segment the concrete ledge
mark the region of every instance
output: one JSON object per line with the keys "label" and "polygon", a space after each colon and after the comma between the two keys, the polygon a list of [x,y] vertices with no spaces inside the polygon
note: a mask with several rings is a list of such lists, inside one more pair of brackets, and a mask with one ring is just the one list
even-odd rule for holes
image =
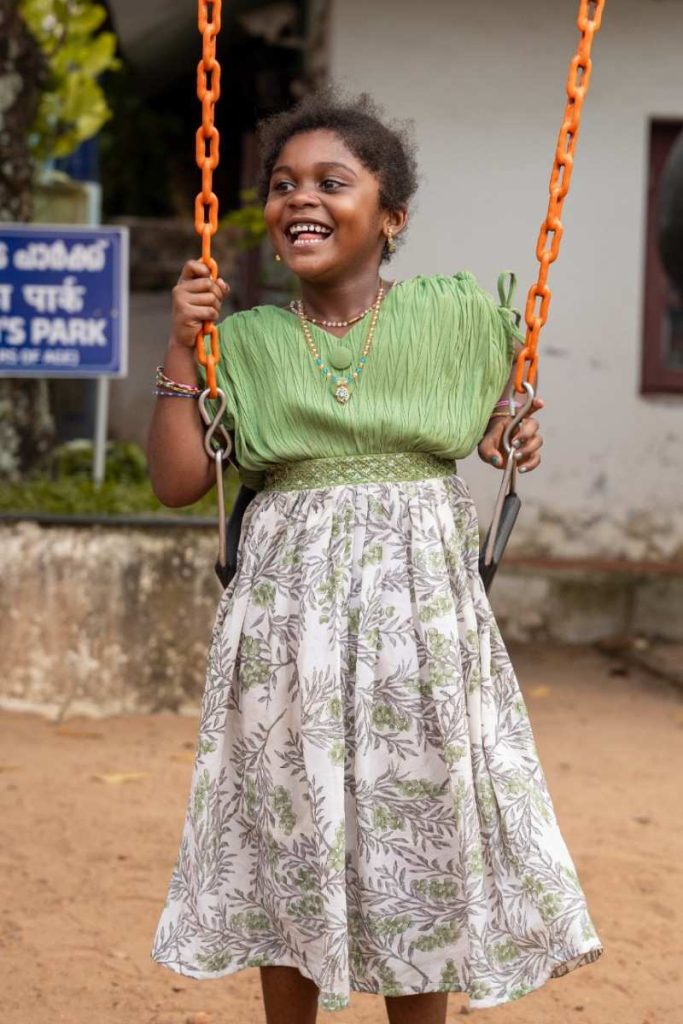
{"label": "concrete ledge", "polygon": [[506,639],[522,642],[534,640],[555,641],[566,644],[592,643],[610,636],[640,635],[656,640],[683,642],[683,566],[679,563],[613,563],[613,569],[606,569],[604,561],[583,559],[579,564],[546,559],[517,561],[512,558],[501,567],[492,589],[491,604]]}
{"label": "concrete ledge", "polygon": [[[176,523],[127,526],[62,526],[20,522],[0,525],[3,577],[0,595],[0,648],[2,655],[0,706],[43,710],[58,718],[77,713],[95,715],[196,709],[203,688],[206,654],[220,589],[213,570],[216,552],[215,531]],[[683,574],[656,570],[591,571],[587,564],[579,568],[515,563],[512,557],[496,578],[491,602],[507,641],[588,644],[614,635],[639,635],[671,641],[683,641]]]}
{"label": "concrete ledge", "polygon": [[210,531],[172,528],[132,529],[49,527],[25,523],[0,528],[3,557],[3,585],[0,597],[0,647],[3,664],[0,686],[0,699],[8,706],[20,702],[35,707],[47,704],[57,707],[61,716],[72,713],[117,714],[135,711],[182,710],[184,705],[196,705],[202,689],[207,648],[220,589],[213,570],[217,540]]}

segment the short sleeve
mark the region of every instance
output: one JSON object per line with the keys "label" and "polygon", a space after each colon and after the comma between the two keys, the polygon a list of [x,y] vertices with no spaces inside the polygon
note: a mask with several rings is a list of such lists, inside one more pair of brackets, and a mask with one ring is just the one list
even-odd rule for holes
{"label": "short sleeve", "polygon": [[493,389],[496,393],[494,401],[500,396],[510,376],[515,349],[515,341],[524,342],[524,337],[516,325],[517,313],[510,305],[514,288],[514,276],[505,295],[503,284],[505,274],[499,277],[499,301],[479,286],[475,279],[469,275],[474,292],[475,301],[477,308],[477,323],[478,342],[489,361],[489,374]]}
{"label": "short sleeve", "polygon": [[461,271],[450,279],[460,313],[459,320],[462,345],[472,363],[477,365],[480,371],[479,379],[485,393],[495,393],[494,404],[504,388],[510,375],[516,342],[525,340],[516,325],[517,312],[509,304],[514,286],[514,280],[505,295],[502,286],[504,275],[499,276],[499,292],[501,301],[497,302],[495,298],[479,285],[474,275],[467,271]]}
{"label": "short sleeve", "polygon": [[500,399],[510,378],[515,351],[515,341],[524,342],[524,337],[516,325],[516,312],[509,304],[514,286],[514,281],[506,297],[503,296],[501,285],[503,274],[499,279],[499,301],[476,284],[476,303],[478,310],[478,347],[488,364],[485,379],[488,387],[482,388],[479,398],[477,413],[477,433],[480,439],[483,435],[496,402]]}

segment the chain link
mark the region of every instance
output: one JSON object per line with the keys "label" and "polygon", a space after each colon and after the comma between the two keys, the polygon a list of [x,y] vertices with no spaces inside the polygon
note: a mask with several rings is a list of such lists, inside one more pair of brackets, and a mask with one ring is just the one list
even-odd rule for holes
{"label": "chain link", "polygon": [[[218,199],[213,190],[213,172],[219,163],[219,133],[214,124],[214,114],[215,104],[220,96],[220,65],[216,58],[216,39],[221,27],[222,0],[198,0],[198,28],[202,36],[202,57],[197,68],[197,95],[201,104],[202,122],[196,134],[196,162],[201,171],[202,187],[195,200],[195,230],[201,238],[201,258],[209,270],[214,281],[218,274],[217,264],[211,253],[211,240],[218,228]],[[216,366],[220,359],[218,331],[214,323],[204,322],[196,337],[196,355],[199,362],[206,369],[206,382],[211,398],[217,397]],[[205,345],[206,335],[211,340],[208,351]]]}
{"label": "chain link", "polygon": [[551,292],[547,283],[549,267],[558,258],[563,231],[561,218],[564,201],[569,191],[584,99],[589,87],[592,65],[590,56],[594,36],[600,30],[605,0],[581,0],[577,22],[581,37],[576,54],[570,64],[567,85],[567,102],[558,139],[549,189],[550,194],[547,215],[541,227],[535,254],[540,265],[537,282],[529,289],[525,311],[526,332],[525,345],[517,356],[515,382],[515,390],[522,393],[524,379],[534,386],[537,377],[538,359],[538,346],[541,330],[547,321],[551,297]]}

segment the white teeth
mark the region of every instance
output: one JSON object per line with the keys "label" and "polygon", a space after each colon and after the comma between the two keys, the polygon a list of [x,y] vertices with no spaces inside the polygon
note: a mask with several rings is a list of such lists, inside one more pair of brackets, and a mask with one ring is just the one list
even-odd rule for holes
{"label": "white teeth", "polygon": [[322,235],[317,239],[306,239],[297,237],[293,240],[292,244],[295,246],[299,246],[314,245],[321,244],[325,239]]}
{"label": "white teeth", "polygon": [[303,233],[314,234],[321,234],[328,235],[331,233],[330,229],[318,224],[297,223],[290,226],[288,230],[290,235],[295,237]]}

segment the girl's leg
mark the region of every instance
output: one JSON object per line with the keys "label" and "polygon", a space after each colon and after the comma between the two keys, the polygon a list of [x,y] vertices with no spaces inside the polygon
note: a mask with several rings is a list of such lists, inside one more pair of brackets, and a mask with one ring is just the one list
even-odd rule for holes
{"label": "girl's leg", "polygon": [[448,992],[437,992],[405,996],[385,997],[389,1024],[446,1024]]}
{"label": "girl's leg", "polygon": [[301,974],[296,968],[287,966],[265,966],[260,968],[261,983],[267,1024],[316,1024],[319,991],[315,983]]}

